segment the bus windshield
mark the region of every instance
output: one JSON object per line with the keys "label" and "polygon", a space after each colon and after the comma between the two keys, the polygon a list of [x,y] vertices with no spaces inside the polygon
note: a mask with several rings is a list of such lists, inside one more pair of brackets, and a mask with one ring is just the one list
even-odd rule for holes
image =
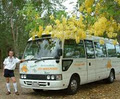
{"label": "bus windshield", "polygon": [[38,59],[46,57],[47,58],[48,57],[55,58],[57,55],[58,48],[59,50],[61,47],[61,41],[60,40],[55,38],[56,39],[48,38],[43,38],[45,39],[41,39],[33,41],[28,42],[28,44],[25,50],[23,58],[26,59]]}

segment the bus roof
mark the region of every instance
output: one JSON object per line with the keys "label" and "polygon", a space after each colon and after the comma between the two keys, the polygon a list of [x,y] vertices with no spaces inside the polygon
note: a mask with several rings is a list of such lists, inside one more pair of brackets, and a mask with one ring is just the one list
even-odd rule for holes
{"label": "bus roof", "polygon": [[[113,43],[114,40],[112,39],[110,39],[102,37],[95,36],[87,35],[86,39],[84,40],[91,40],[97,42],[99,42],[99,40],[102,40],[106,43]],[[41,38],[50,38],[51,36],[51,34],[42,34]],[[35,40],[39,40],[40,39],[36,34],[35,36]],[[33,40],[32,37],[28,40],[28,42]],[[118,41],[117,44],[119,44]]]}

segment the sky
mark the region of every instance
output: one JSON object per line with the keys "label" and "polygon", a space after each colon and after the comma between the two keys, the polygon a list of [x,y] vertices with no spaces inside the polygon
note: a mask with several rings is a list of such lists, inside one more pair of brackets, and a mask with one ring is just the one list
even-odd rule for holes
{"label": "sky", "polygon": [[[71,16],[73,15],[71,14],[76,14],[76,11],[74,7],[76,7],[77,1],[78,0],[63,0],[65,1],[61,4],[63,5],[67,8],[66,9],[65,11],[69,14],[66,15]],[[46,12],[45,11],[42,15],[42,17],[43,17]],[[58,7],[58,9],[59,9],[59,8]]]}
{"label": "sky", "polygon": [[[66,11],[66,12],[70,13],[74,11],[74,7],[76,6],[77,0],[65,0],[65,2],[63,2],[63,5],[67,8]],[[72,2],[72,3],[71,4],[71,2]]]}

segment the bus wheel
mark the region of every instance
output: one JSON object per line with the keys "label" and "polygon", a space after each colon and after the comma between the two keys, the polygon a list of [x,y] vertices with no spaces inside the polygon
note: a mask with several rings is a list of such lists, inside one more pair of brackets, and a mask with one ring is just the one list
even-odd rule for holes
{"label": "bus wheel", "polygon": [[114,81],[114,76],[115,76],[113,71],[112,69],[108,78],[107,79],[108,84],[109,83],[113,83]]}
{"label": "bus wheel", "polygon": [[67,93],[70,95],[76,94],[79,86],[79,82],[78,78],[73,76],[70,81],[69,85],[67,89]]}
{"label": "bus wheel", "polygon": [[37,93],[43,90],[39,89],[33,89],[35,93],[36,91]]}

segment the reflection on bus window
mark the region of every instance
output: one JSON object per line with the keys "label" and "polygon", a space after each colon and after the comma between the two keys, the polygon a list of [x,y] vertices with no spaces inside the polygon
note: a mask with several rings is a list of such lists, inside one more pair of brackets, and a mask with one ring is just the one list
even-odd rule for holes
{"label": "reflection on bus window", "polygon": [[118,45],[116,45],[116,53],[119,58],[120,56],[120,46]]}
{"label": "reflection on bus window", "polygon": [[27,46],[24,54],[24,58],[27,59],[36,58],[47,57],[51,57],[55,58],[57,55],[57,50],[61,48],[61,41],[58,39],[52,39],[48,38],[50,39],[41,39],[37,41],[33,41],[29,42]]}
{"label": "reflection on bus window", "polygon": [[87,57],[88,58],[95,58],[95,54],[94,51],[93,42],[88,40],[85,40],[86,51]]}
{"label": "reflection on bus window", "polygon": [[83,41],[82,42],[81,40],[79,44],[76,44],[75,40],[65,40],[64,49],[64,58],[85,58],[85,53]]}
{"label": "reflection on bus window", "polygon": [[26,50],[24,56],[25,59],[31,59],[35,57],[33,56],[36,56],[38,52],[39,48],[38,42],[32,42],[28,43],[28,44],[26,48]]}
{"label": "reflection on bus window", "polygon": [[109,43],[107,43],[106,46],[108,54],[108,57],[116,57],[116,50],[114,45]]}
{"label": "reflection on bus window", "polygon": [[105,45],[101,45],[100,43],[96,42],[94,42],[95,47],[95,51],[96,57],[106,57],[107,55]]}

